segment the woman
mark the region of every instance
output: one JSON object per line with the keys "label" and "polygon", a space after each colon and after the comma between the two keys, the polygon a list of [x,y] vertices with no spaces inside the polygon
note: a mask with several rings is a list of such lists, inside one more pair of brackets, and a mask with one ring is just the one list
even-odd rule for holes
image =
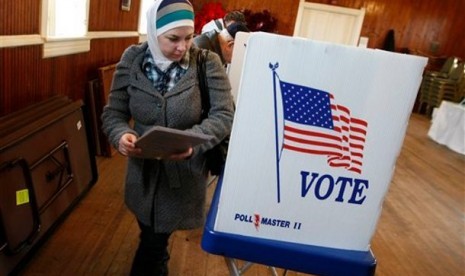
{"label": "woman", "polygon": [[[125,50],[115,72],[108,104],[102,113],[103,129],[112,144],[123,155],[128,156],[128,163],[125,187],[125,203],[136,217],[141,230],[140,241],[132,266],[131,275],[167,275],[167,262],[169,258],[167,247],[170,234],[176,230],[197,228],[203,225],[205,217],[206,175],[204,152],[211,148],[230,133],[234,111],[229,81],[218,56],[212,53],[208,55],[206,63],[211,106],[208,118],[201,120],[201,99],[197,75],[196,57],[199,49],[192,47],[194,32],[194,17],[192,5],[188,0],[156,0],[149,9],[147,13],[148,30],[147,34],[148,42],[132,46]],[[145,131],[156,125],[216,136],[212,142],[190,148],[182,153],[172,155],[162,160],[140,158],[141,150],[134,145],[137,140]]]}

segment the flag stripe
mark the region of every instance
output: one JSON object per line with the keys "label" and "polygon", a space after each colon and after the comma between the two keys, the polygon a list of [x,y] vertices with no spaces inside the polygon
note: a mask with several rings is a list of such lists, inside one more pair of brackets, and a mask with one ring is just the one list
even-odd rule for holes
{"label": "flag stripe", "polygon": [[287,140],[285,141],[291,141],[296,142],[301,144],[312,145],[320,146],[324,147],[328,147],[337,149],[341,150],[342,149],[340,145],[331,143],[321,142],[298,138],[290,136],[285,134],[283,138]]}
{"label": "flag stripe", "polygon": [[355,140],[362,141],[360,142],[365,142],[365,139],[366,138],[353,135],[348,136],[350,137],[350,139]]}
{"label": "flag stripe", "polygon": [[329,151],[312,149],[308,148],[308,149],[300,147],[297,147],[286,144],[284,144],[283,148],[286,149],[295,151],[303,153],[308,153],[322,155],[334,155],[335,153],[336,152]]}
{"label": "flag stripe", "polygon": [[351,118],[351,122],[354,123],[359,124],[365,127],[369,126],[368,125],[366,121],[355,118]]}
{"label": "flag stripe", "polygon": [[324,133],[300,129],[290,126],[290,124],[289,124],[284,127],[285,132],[292,132],[296,133],[310,136],[321,137],[327,139],[334,140],[340,142],[341,140],[341,138],[334,135],[329,135]]}
{"label": "flag stripe", "polygon": [[359,149],[363,150],[364,149],[363,145],[361,145],[353,143],[349,143],[350,147],[353,148]]}

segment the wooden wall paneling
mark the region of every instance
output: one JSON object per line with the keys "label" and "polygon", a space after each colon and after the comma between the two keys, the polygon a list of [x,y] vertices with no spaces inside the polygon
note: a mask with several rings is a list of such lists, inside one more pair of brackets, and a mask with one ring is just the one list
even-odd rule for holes
{"label": "wooden wall paneling", "polygon": [[[382,48],[386,35],[391,28],[395,31],[396,48],[400,51],[404,49],[408,49],[415,54],[422,54],[430,56],[450,56],[454,55],[465,58],[465,37],[459,35],[465,27],[465,19],[461,11],[465,10],[465,1],[446,0],[439,2],[434,0],[420,1],[408,0],[410,1],[398,0],[374,0],[370,1],[352,0],[341,0],[323,1],[313,0],[307,2],[316,2],[326,4],[331,4],[353,8],[365,7],[366,11],[365,20],[362,29],[362,35],[370,38],[368,46],[371,48]],[[458,37],[459,43],[454,39],[450,37]]]}
{"label": "wooden wall paneling", "polygon": [[0,82],[0,88],[2,100],[0,103],[0,116],[4,115],[22,108],[53,95],[51,79],[51,62],[42,62],[41,56],[42,52],[41,46],[35,46],[8,48],[0,48],[0,54],[1,66],[2,66]]}
{"label": "wooden wall paneling", "polygon": [[89,8],[89,31],[137,31],[140,6],[140,1],[131,1],[131,6],[129,11],[125,11],[121,10],[121,0],[103,1],[93,1],[91,0]]}
{"label": "wooden wall paneling", "polygon": [[[0,5],[0,36],[7,35],[13,35],[36,34],[40,33],[40,26],[38,23],[40,22],[41,6],[41,1],[33,0],[13,0],[15,1],[2,0],[2,2]],[[20,14],[20,20],[18,19],[19,17]]]}
{"label": "wooden wall paneling", "polygon": [[465,18],[464,14],[465,8],[465,1],[455,1],[454,10],[448,9],[444,12],[443,16],[447,18],[447,23],[448,23],[440,33],[440,43],[446,42],[445,44],[439,46],[440,51],[444,51],[444,53],[451,53],[448,55],[454,55],[465,59],[465,38],[464,34],[465,24]]}
{"label": "wooden wall paneling", "polygon": [[[465,9],[465,1],[447,0],[442,1],[430,0],[421,1],[409,0],[316,0],[312,0],[307,2],[327,4],[359,9],[365,7],[366,13],[361,35],[369,38],[368,48],[382,48],[387,34],[390,29],[394,29],[396,48],[400,51],[407,49],[412,53],[429,56],[457,56],[465,59],[465,37],[462,33],[465,28],[465,17],[462,13]],[[285,35],[293,35],[299,0],[288,1],[284,0],[263,1],[251,0],[221,1],[225,10],[249,9],[255,12],[268,9],[272,15],[276,17],[278,21],[277,33]],[[210,0],[196,0],[194,4],[197,11],[206,3],[211,2]]]}
{"label": "wooden wall paneling", "polygon": [[[292,35],[294,29],[295,19],[297,15],[298,7],[300,0],[275,0],[271,1],[255,0],[238,0],[236,1],[220,1],[226,11],[239,10],[243,10],[248,9],[254,12],[259,12],[264,10],[268,10],[272,16],[273,16],[278,20],[278,24],[276,33],[286,35]],[[195,0],[194,5],[196,11],[199,11],[205,3],[213,2],[209,0]]]}
{"label": "wooden wall paneling", "polygon": [[292,35],[293,32],[299,4],[299,0],[277,1],[267,1],[266,5],[263,1],[258,0],[248,1],[240,0],[242,1],[228,1],[226,8],[227,10],[242,9],[248,9],[254,12],[259,12],[264,10],[268,10],[272,16],[273,16],[278,20],[278,24],[277,28],[276,33],[283,34]]}
{"label": "wooden wall paneling", "polygon": [[97,68],[103,66],[114,63],[118,62],[125,49],[131,45],[138,43],[138,37],[127,37],[125,38],[117,38],[99,39],[95,39],[91,40],[91,49],[89,53],[89,59],[88,63],[89,69],[93,71],[89,77],[94,78],[98,77],[97,74]]}
{"label": "wooden wall paneling", "polygon": [[[17,110],[56,94],[64,94],[73,99],[80,99],[84,97],[88,81],[98,77],[97,68],[117,62],[125,48],[131,44],[138,43],[138,37],[110,39],[91,39],[91,52],[45,59],[42,58],[42,46],[38,45],[0,49],[1,70],[0,75],[0,116]],[[369,37],[369,48],[382,48],[386,34],[392,28],[395,32],[395,42],[398,49],[407,48],[413,53],[427,56],[439,60],[446,56],[456,56],[465,59],[465,38],[462,33],[465,28],[465,18],[462,14],[465,9],[465,1],[447,0],[440,1],[432,0],[419,1],[409,0],[314,0],[309,2],[337,5],[352,8],[366,8],[366,13],[361,35]],[[136,31],[139,14],[140,1],[132,1],[131,10],[127,12],[120,9],[120,1],[102,1],[90,0],[90,10],[89,31]],[[40,29],[40,1],[30,0],[16,0],[0,6],[0,35],[38,34]],[[247,0],[225,1],[221,1],[225,10],[249,9],[256,12],[266,9],[278,20],[277,34],[292,35],[298,8],[299,0],[275,0],[271,1]],[[194,4],[197,11],[210,0],[195,0]]]}
{"label": "wooden wall paneling", "polygon": [[18,110],[38,101],[46,99],[54,95],[64,95],[69,96],[73,100],[84,99],[88,81],[98,77],[97,68],[106,65],[117,62],[120,58],[125,48],[130,45],[138,42],[138,37],[132,38],[108,39],[100,39],[92,40],[90,52],[45,59],[42,58],[42,46],[38,45],[32,46],[9,48],[0,48],[0,58],[1,62],[0,83],[0,116],[5,115],[11,112]]}

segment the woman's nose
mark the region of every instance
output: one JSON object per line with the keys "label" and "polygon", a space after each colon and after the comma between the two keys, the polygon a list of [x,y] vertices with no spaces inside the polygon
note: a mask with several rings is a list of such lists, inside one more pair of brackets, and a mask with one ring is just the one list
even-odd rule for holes
{"label": "woman's nose", "polygon": [[187,48],[187,42],[185,41],[181,41],[178,45],[178,50],[181,51],[185,51]]}

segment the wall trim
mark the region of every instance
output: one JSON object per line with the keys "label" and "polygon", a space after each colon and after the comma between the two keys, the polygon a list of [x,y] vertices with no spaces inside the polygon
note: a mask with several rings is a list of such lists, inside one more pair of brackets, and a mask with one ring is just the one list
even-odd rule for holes
{"label": "wall trim", "polygon": [[34,34],[30,35],[18,35],[4,36],[0,36],[0,48],[15,47],[43,44],[44,43],[44,39],[38,34]]}
{"label": "wall trim", "polygon": [[80,39],[78,40],[66,40],[48,41],[43,44],[43,58],[46,58],[66,55],[79,53],[86,52],[90,51],[90,39]]}
{"label": "wall trim", "polygon": [[101,32],[88,32],[85,37],[71,38],[57,38],[55,39],[51,37],[44,39],[40,34],[22,35],[0,36],[0,48],[19,47],[33,45],[43,45],[43,58],[53,57],[91,51],[90,50],[90,40],[93,39],[119,38],[124,37],[137,37],[140,41],[144,41],[145,35],[142,35],[135,31],[105,31]]}
{"label": "wall trim", "polygon": [[139,33],[135,31],[102,31],[100,32],[88,32],[86,37],[90,38],[91,39],[113,38],[128,37],[138,37],[139,35]]}

